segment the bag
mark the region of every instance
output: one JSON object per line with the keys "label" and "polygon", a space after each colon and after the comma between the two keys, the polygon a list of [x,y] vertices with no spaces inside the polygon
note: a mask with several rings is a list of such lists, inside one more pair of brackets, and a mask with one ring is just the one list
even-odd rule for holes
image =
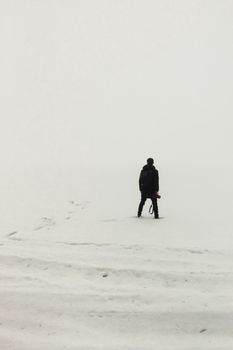
{"label": "bag", "polygon": [[[152,203],[149,209],[149,213],[152,214],[154,213],[153,209],[153,205]],[[162,196],[158,194],[160,193],[155,193],[154,197],[160,199],[161,197]]]}

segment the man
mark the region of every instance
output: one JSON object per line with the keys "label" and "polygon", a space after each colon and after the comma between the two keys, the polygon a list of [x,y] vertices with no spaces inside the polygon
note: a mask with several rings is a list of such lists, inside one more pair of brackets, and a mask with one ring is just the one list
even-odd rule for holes
{"label": "man", "polygon": [[147,163],[143,168],[140,174],[139,183],[139,188],[141,192],[141,201],[139,205],[138,212],[138,217],[141,217],[143,207],[145,203],[147,198],[151,199],[153,206],[153,210],[155,219],[159,218],[157,201],[159,188],[159,175],[158,171],[154,166],[154,161],[152,158],[148,158]]}

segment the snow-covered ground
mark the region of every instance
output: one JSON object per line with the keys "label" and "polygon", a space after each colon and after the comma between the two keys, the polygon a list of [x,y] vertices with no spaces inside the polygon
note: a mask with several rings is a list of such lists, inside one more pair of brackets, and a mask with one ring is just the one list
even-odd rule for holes
{"label": "snow-covered ground", "polygon": [[[0,266],[0,350],[233,350],[233,245],[232,222],[233,194],[232,134],[233,28],[232,24],[233,2],[216,0],[29,0],[0,0],[0,97]],[[147,157],[153,157],[160,172],[161,198],[159,205],[161,220],[155,220],[148,214],[149,202],[145,207],[142,219],[135,218],[139,202],[138,175]]]}
{"label": "snow-covered ground", "polygon": [[[0,294],[0,343],[3,350],[71,349],[132,350],[181,350],[232,349],[233,343],[232,331],[233,327],[233,257],[231,220],[227,211],[233,200],[227,200],[227,193],[217,197],[210,188],[219,174],[211,175],[202,168],[202,182],[194,173],[194,169],[168,168],[161,169],[161,181],[160,220],[154,220],[148,213],[149,202],[145,208],[143,218],[135,218],[139,197],[137,182],[139,167],[114,166],[54,168],[50,167],[13,172],[3,183],[11,183],[9,187],[3,185],[2,192],[4,198],[1,202],[2,222],[0,243],[1,279]],[[201,169],[195,169],[199,175]]]}

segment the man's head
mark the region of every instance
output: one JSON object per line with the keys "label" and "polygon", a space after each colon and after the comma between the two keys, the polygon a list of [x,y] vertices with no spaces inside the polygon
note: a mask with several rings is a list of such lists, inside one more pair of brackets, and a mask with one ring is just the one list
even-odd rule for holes
{"label": "man's head", "polygon": [[147,161],[147,165],[148,165],[152,166],[154,163],[154,162],[153,158],[148,158]]}

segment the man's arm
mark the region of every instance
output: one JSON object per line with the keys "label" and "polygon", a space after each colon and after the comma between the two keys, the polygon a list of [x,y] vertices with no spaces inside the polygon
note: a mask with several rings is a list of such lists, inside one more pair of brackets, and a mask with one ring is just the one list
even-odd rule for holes
{"label": "man's arm", "polygon": [[143,184],[142,183],[142,171],[140,172],[139,183],[139,190],[142,191]]}
{"label": "man's arm", "polygon": [[159,173],[157,169],[156,170],[156,192],[160,191],[159,190]]}

